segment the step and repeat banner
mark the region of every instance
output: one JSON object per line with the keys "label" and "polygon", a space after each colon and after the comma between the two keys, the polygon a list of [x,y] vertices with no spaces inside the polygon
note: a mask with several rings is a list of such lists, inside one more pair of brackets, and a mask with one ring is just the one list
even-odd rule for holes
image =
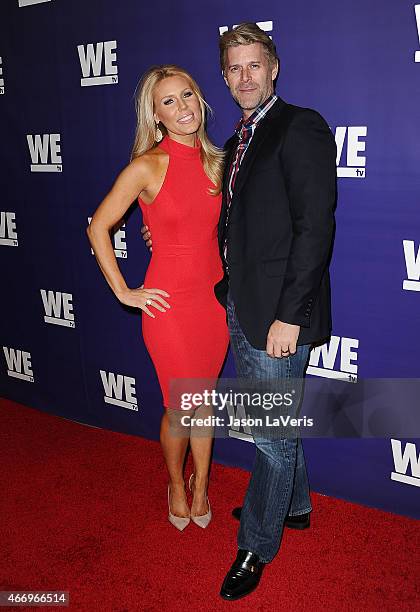
{"label": "step and repeat banner", "polygon": [[[0,76],[1,166],[0,245],[2,294],[0,379],[2,396],[63,417],[95,426],[157,439],[162,411],[161,396],[155,372],[142,340],[140,312],[121,305],[109,289],[92,252],[85,232],[92,215],[124,166],[128,164],[136,126],[134,95],[139,78],[152,64],[177,63],[195,76],[215,114],[208,123],[210,136],[220,146],[231,135],[240,115],[221,76],[218,55],[218,34],[244,21],[256,22],[274,39],[282,63],[276,92],[289,103],[315,108],[326,118],[336,138],[339,200],[336,214],[337,226],[332,264],[333,335],[330,342],[311,351],[308,378],[340,379],[344,390],[366,378],[419,378],[420,346],[420,5],[406,0],[343,1],[331,0],[302,0],[298,3],[242,0],[162,1],[158,4],[128,0],[3,0],[0,9]],[[420,440],[416,437],[369,437],[304,439],[304,444],[312,490],[420,519]],[[150,256],[139,234],[142,220],[138,204],[133,205],[111,235],[117,260],[129,287],[141,286]],[[215,460],[250,469],[255,449],[245,429],[233,427],[228,438],[215,441]],[[233,362],[229,355],[223,376],[234,376]]]}

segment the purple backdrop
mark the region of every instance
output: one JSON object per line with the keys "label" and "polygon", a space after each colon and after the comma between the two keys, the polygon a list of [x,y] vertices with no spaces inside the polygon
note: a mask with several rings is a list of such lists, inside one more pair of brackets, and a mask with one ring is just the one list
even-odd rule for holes
{"label": "purple backdrop", "polygon": [[[339,202],[332,274],[334,335],[331,343],[312,353],[309,372],[314,376],[347,377],[346,385],[367,377],[418,377],[420,350],[420,216],[419,212],[420,164],[420,5],[404,0],[363,1],[305,0],[295,3],[207,0],[199,3],[162,0],[161,4],[106,0],[3,0],[0,10],[1,215],[0,232],[3,295],[1,324],[2,356],[0,373],[1,395],[77,421],[156,439],[162,408],[157,378],[142,341],[140,315],[120,305],[109,289],[90,250],[85,231],[90,216],[110,188],[118,172],[128,163],[135,125],[133,93],[140,75],[153,63],[178,63],[193,72],[216,115],[209,123],[210,135],[220,146],[230,135],[240,115],[220,75],[217,44],[219,32],[243,21],[257,21],[275,40],[282,64],[276,91],[287,101],[319,110],[335,133],[338,147]],[[313,490],[419,518],[420,441],[383,439],[307,440],[303,441]],[[149,256],[140,238],[141,214],[134,205],[114,238],[118,261],[130,287],[141,285]],[[215,458],[222,463],[250,468],[254,446],[243,439],[216,440]],[[224,374],[234,373],[230,357]]]}

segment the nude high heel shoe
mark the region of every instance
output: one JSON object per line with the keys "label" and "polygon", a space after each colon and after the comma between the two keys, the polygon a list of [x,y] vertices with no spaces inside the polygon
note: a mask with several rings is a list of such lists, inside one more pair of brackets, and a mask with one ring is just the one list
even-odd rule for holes
{"label": "nude high heel shoe", "polygon": [[170,491],[170,487],[168,483],[168,519],[172,525],[174,525],[178,530],[183,531],[187,526],[190,522],[190,517],[180,517],[172,514],[170,508],[170,503],[169,499]]}
{"label": "nude high heel shoe", "polygon": [[[207,513],[203,515],[195,516],[191,515],[191,520],[197,525],[202,528],[206,528],[210,522],[212,518],[212,513],[208,497],[206,494],[206,499],[209,509]],[[189,482],[189,489],[192,493],[192,480],[194,476],[194,473],[190,475]]]}

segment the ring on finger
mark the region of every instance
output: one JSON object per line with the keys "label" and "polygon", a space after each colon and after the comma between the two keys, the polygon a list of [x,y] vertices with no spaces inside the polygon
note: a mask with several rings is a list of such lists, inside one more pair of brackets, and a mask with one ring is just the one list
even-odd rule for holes
{"label": "ring on finger", "polygon": [[151,305],[152,301],[151,299],[147,299],[146,301],[146,305],[148,306]]}

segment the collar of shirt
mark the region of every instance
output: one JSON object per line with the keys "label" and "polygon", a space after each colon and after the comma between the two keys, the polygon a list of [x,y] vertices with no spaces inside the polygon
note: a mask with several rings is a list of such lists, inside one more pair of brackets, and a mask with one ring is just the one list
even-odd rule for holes
{"label": "collar of shirt", "polygon": [[274,93],[266,99],[250,116],[247,120],[241,118],[236,127],[236,132],[241,140],[245,131],[252,132],[260,120],[265,117],[267,113],[274,104],[278,98]]}

